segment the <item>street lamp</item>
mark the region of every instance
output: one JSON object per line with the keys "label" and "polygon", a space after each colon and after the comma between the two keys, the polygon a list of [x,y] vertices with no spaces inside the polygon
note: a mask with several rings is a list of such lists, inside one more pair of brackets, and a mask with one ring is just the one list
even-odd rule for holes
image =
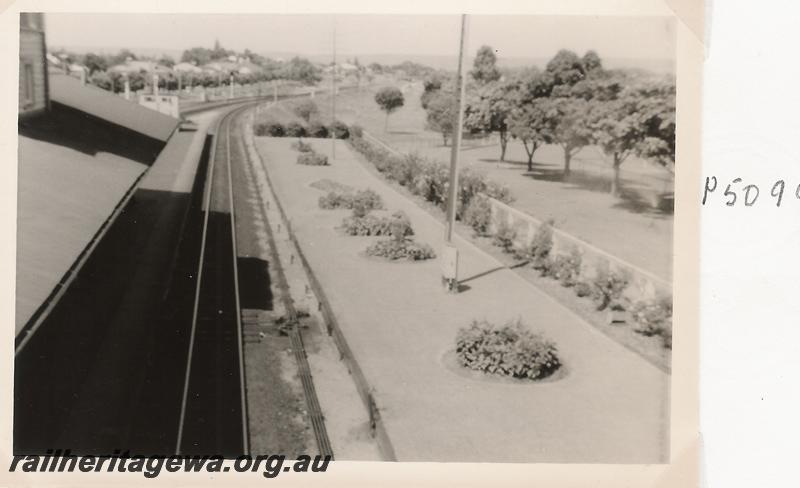
{"label": "street lamp", "polygon": [[461,141],[464,110],[463,103],[465,95],[464,66],[463,58],[466,41],[467,15],[462,13],[461,20],[461,31],[458,62],[457,83],[457,119],[453,130],[447,206],[447,216],[444,243],[441,260],[443,284],[448,292],[458,293],[458,250],[453,244],[453,231],[457,204],[458,186],[458,166]]}

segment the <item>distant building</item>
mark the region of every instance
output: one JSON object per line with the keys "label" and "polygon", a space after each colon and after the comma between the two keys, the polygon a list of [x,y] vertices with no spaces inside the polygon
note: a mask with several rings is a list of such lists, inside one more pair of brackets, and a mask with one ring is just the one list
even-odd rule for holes
{"label": "distant building", "polygon": [[20,13],[19,94],[19,117],[27,116],[45,111],[49,106],[49,92],[47,76],[47,57],[44,26],[43,13]]}

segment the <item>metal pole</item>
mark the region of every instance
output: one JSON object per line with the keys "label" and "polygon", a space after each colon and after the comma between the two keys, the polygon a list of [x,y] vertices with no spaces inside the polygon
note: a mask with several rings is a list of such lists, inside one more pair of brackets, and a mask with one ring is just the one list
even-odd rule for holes
{"label": "metal pole", "polygon": [[444,238],[445,242],[442,254],[442,277],[446,290],[454,293],[458,293],[458,249],[452,244],[453,231],[456,213],[458,192],[458,168],[463,120],[463,104],[465,96],[464,69],[464,53],[466,42],[467,16],[462,13],[461,24],[461,31],[458,62],[456,103],[457,107],[457,114],[453,130],[447,206],[447,218]]}
{"label": "metal pole", "polygon": [[331,130],[332,152],[332,160],[336,159],[336,153],[335,149],[336,145],[335,123],[336,119],[335,115],[336,113],[336,40],[336,20],[334,16],[333,23],[333,67],[331,84],[332,82],[332,91],[331,95],[332,103],[332,119]]}
{"label": "metal pole", "polygon": [[445,239],[447,244],[452,243],[452,236],[455,219],[457,203],[458,179],[458,169],[459,157],[462,135],[463,113],[464,115],[463,104],[465,95],[464,68],[463,58],[466,40],[467,15],[463,13],[461,25],[461,34],[457,78],[457,116],[453,131],[451,153],[451,162],[450,166],[447,211],[447,221]]}

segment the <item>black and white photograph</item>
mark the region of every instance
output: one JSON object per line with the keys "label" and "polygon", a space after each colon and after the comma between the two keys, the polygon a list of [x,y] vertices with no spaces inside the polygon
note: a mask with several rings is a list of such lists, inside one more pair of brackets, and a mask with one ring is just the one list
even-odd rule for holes
{"label": "black and white photograph", "polygon": [[676,184],[682,167],[698,161],[676,161],[678,36],[676,16],[311,13],[133,13],[29,11],[20,13],[15,320],[13,371],[13,455],[20,456],[84,456],[135,459],[151,456],[285,456],[287,460],[312,459],[306,470],[324,471],[334,461],[592,464],[670,464],[673,384],[673,330],[694,325],[673,320]]}

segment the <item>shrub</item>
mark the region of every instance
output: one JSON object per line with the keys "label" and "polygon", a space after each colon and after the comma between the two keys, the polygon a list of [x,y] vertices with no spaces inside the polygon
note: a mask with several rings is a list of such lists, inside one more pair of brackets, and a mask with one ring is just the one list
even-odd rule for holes
{"label": "shrub", "polygon": [[331,125],[329,129],[329,133],[334,135],[333,136],[338,139],[345,139],[349,138],[350,132],[348,127],[343,121],[335,120]]}
{"label": "shrub", "polygon": [[[424,158],[413,153],[402,157],[392,154],[384,148],[370,142],[361,137],[351,137],[350,142],[353,148],[359,152],[389,179],[409,188],[412,193],[437,206],[443,210],[446,208],[447,192],[449,184],[449,166],[441,162]],[[506,203],[513,201],[508,188],[488,180],[483,173],[466,168],[459,179],[459,198],[455,217],[462,221],[471,201],[481,193]]]}
{"label": "shrub", "polygon": [[302,137],[306,136],[306,131],[305,127],[301,124],[297,122],[291,122],[286,125],[284,130],[285,132],[285,136],[290,137]]}
{"label": "shrub", "polygon": [[525,327],[519,320],[509,322],[499,327],[485,321],[473,321],[469,327],[460,329],[456,339],[456,356],[461,365],[470,369],[491,374],[531,380],[542,379],[552,374],[561,366],[556,347],[551,341]]}
{"label": "shrub", "polygon": [[599,301],[598,310],[602,310],[610,306],[614,309],[623,309],[622,305],[620,301],[623,291],[627,286],[629,281],[627,277],[622,273],[612,270],[606,265],[598,268],[592,284],[594,298]]}
{"label": "shrub", "polygon": [[534,235],[532,240],[527,249],[527,257],[530,259],[532,267],[540,271],[543,276],[549,274],[553,264],[551,254],[553,246],[553,220],[551,219],[539,226]]}
{"label": "shrub", "polygon": [[321,138],[325,138],[329,137],[328,128],[320,123],[318,122],[312,122],[309,126],[306,132],[308,137]]}
{"label": "shrub", "polygon": [[309,99],[303,99],[295,104],[293,108],[293,112],[298,116],[308,122],[310,121],[311,117],[319,112],[317,105],[313,100]]}
{"label": "shrub", "polygon": [[563,286],[568,287],[576,285],[578,279],[580,275],[582,260],[582,256],[577,248],[573,248],[568,254],[560,254],[556,256],[552,263],[550,270],[550,276],[558,280]]}
{"label": "shrub", "polygon": [[578,297],[584,297],[591,296],[593,291],[591,284],[584,281],[578,281],[574,287],[575,292]]}
{"label": "shrub", "polygon": [[632,318],[634,322],[634,330],[637,332],[647,336],[660,335],[667,331],[671,331],[672,311],[672,298],[668,296],[647,300],[642,300],[635,303],[630,310]]}
{"label": "shrub", "polygon": [[331,191],[327,195],[320,197],[318,202],[321,209],[334,209],[339,208],[352,209],[357,205],[368,210],[376,210],[384,208],[383,202],[381,198],[377,193],[370,189],[362,190],[355,193],[349,192],[337,192]]}
{"label": "shrub", "polygon": [[464,213],[464,220],[475,232],[478,236],[488,236],[491,223],[491,205],[488,199],[483,197],[473,198]]}
{"label": "shrub", "polygon": [[354,138],[362,138],[363,136],[363,128],[359,125],[351,125],[349,130],[351,139]]}
{"label": "shrub", "polygon": [[399,239],[393,236],[392,238],[380,240],[369,246],[366,250],[366,254],[372,256],[381,257],[392,260],[404,259],[414,261],[435,258],[436,256],[433,250],[429,245],[415,242],[412,239],[404,238]]}
{"label": "shrub", "polygon": [[505,253],[509,253],[513,252],[514,242],[517,236],[516,229],[507,224],[503,219],[500,223],[493,237],[493,241],[494,245],[501,247]]}
{"label": "shrub", "polygon": [[403,237],[414,235],[409,219],[405,213],[398,211],[393,214],[389,217],[384,216],[380,217],[370,214],[360,217],[355,215],[345,218],[342,224],[342,228],[346,234],[350,235],[365,236],[376,236],[399,235]]}
{"label": "shrub", "polygon": [[256,124],[254,128],[255,135],[260,136],[283,137],[285,134],[285,128],[283,124],[277,121],[268,121]]}
{"label": "shrub", "polygon": [[298,155],[297,159],[297,163],[302,165],[319,166],[328,166],[328,156],[313,152],[302,152]]}
{"label": "shrub", "polygon": [[300,139],[299,140],[294,143],[293,143],[291,147],[299,152],[304,153],[313,152],[313,148],[310,144],[305,142]]}

